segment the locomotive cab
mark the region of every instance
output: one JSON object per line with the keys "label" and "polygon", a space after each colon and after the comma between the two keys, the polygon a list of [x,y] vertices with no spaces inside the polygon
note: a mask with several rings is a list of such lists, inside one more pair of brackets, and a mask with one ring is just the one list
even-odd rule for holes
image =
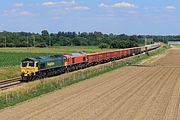
{"label": "locomotive cab", "polygon": [[21,74],[22,80],[25,80],[34,79],[32,78],[36,76],[36,72],[38,72],[38,63],[39,62],[35,61],[32,60],[28,58],[24,60],[21,62]]}

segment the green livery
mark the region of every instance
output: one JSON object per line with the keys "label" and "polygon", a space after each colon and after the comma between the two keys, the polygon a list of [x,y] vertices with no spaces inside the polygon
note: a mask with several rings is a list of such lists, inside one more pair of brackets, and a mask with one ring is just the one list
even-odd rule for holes
{"label": "green livery", "polygon": [[45,57],[29,58],[27,58],[23,60],[22,59],[21,68],[21,72],[22,80],[36,79],[37,77],[52,76],[53,74],[57,74],[56,70],[57,71],[60,72],[58,73],[64,72],[65,68],[66,68],[65,65],[65,59],[63,55],[53,55],[55,56]]}
{"label": "green livery", "polygon": [[55,55],[57,56],[46,57],[42,57],[36,58],[36,61],[38,61],[38,69],[41,70],[51,69],[56,68],[62,66],[66,65],[65,64],[65,61],[64,56],[59,56]]}

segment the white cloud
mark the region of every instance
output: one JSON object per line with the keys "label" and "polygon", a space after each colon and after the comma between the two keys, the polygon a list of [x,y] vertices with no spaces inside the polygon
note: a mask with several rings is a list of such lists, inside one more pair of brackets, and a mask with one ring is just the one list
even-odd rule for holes
{"label": "white cloud", "polygon": [[44,6],[53,6],[57,4],[58,3],[52,2],[45,2],[41,4]]}
{"label": "white cloud", "polygon": [[103,3],[102,2],[99,6],[99,7],[106,8],[112,7],[109,5],[107,5]]}
{"label": "white cloud", "polygon": [[116,2],[118,3],[110,4],[110,5],[102,3],[99,5],[99,7],[104,8],[136,8],[138,7],[134,4],[127,2]]}
{"label": "white cloud", "polygon": [[171,5],[167,6],[166,5],[166,9],[171,11],[176,9],[176,7],[174,6],[169,6]]}
{"label": "white cloud", "polygon": [[22,11],[18,13],[20,17],[21,16],[30,16],[34,15],[30,12],[26,11]]}
{"label": "white cloud", "polygon": [[114,7],[123,8],[136,8],[136,5],[131,3],[125,2],[120,2],[113,4]]}
{"label": "white cloud", "polygon": [[54,18],[53,16],[53,20],[60,20],[60,17],[59,16],[55,16]]}
{"label": "white cloud", "polygon": [[74,1],[69,2],[67,1],[56,2],[48,1],[50,2],[45,2],[41,4],[44,6],[68,6],[75,5],[77,3]]}
{"label": "white cloud", "polygon": [[15,3],[14,6],[17,7],[23,7],[25,5],[22,3]]}
{"label": "white cloud", "polygon": [[64,9],[68,10],[78,10],[80,11],[83,10],[81,11],[88,10],[91,8],[85,6],[75,6],[66,8]]}
{"label": "white cloud", "polygon": [[12,8],[14,9],[6,10],[5,10],[3,15],[8,16],[30,16],[34,15],[30,12],[24,10],[18,9]]}
{"label": "white cloud", "polygon": [[89,10],[90,8],[89,7],[80,5],[73,0],[74,1],[66,1],[54,2],[50,1],[42,3],[42,6],[51,7],[56,6],[60,6],[66,10],[76,10],[80,11]]}
{"label": "white cloud", "polygon": [[15,3],[12,7],[12,8],[5,10],[3,13],[4,16],[33,16],[34,14],[28,11],[24,10],[24,4],[22,3]]}

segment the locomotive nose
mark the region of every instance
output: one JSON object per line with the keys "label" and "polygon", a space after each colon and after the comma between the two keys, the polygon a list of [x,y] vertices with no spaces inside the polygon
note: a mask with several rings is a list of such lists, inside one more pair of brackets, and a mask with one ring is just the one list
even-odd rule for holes
{"label": "locomotive nose", "polygon": [[32,68],[27,68],[25,69],[21,72],[25,75],[23,76],[28,76],[34,74],[34,69]]}

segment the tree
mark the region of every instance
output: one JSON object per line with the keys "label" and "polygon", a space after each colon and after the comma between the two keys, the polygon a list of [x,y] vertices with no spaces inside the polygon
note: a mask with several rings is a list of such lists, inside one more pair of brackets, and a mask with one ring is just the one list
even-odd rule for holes
{"label": "tree", "polygon": [[110,48],[118,48],[118,43],[117,45],[118,41],[117,40],[113,40],[110,45]]}
{"label": "tree", "polygon": [[104,43],[101,43],[99,46],[99,48],[104,49],[104,48],[108,48],[108,44]]}
{"label": "tree", "polygon": [[47,46],[45,43],[39,43],[35,45],[37,46],[35,47],[38,47],[43,48]]}
{"label": "tree", "polygon": [[72,44],[75,46],[80,46],[81,44],[80,40],[78,39],[80,38],[75,38],[72,40]]}
{"label": "tree", "polygon": [[[101,43],[105,43],[110,46],[107,47],[116,48],[121,48],[134,47],[140,45],[144,45],[144,38],[147,38],[147,43],[151,44],[155,42],[163,42],[167,43],[168,40],[180,40],[180,35],[174,36],[171,35],[167,36],[162,36],[142,35],[135,35],[131,36],[124,34],[114,35],[116,34],[104,34],[100,32],[77,32],[79,33],[73,32],[65,32],[61,31],[57,33],[50,33],[46,30],[41,30],[43,31],[39,34],[40,33],[19,32],[7,32],[9,31],[0,32],[0,39],[1,47],[5,46],[4,44],[6,40],[7,46],[8,47],[27,47],[27,41],[29,47],[34,46],[34,41],[37,46],[44,46],[48,45],[53,46],[68,46],[72,45],[77,46],[87,46],[85,45],[94,46],[101,46]],[[42,43],[45,45],[38,45]],[[27,38],[28,35],[28,40]]]}
{"label": "tree", "polygon": [[128,39],[131,41],[138,42],[138,37],[135,35],[132,36]]}
{"label": "tree", "polygon": [[49,36],[49,32],[46,30],[42,30],[41,34],[43,35],[41,36]]}

